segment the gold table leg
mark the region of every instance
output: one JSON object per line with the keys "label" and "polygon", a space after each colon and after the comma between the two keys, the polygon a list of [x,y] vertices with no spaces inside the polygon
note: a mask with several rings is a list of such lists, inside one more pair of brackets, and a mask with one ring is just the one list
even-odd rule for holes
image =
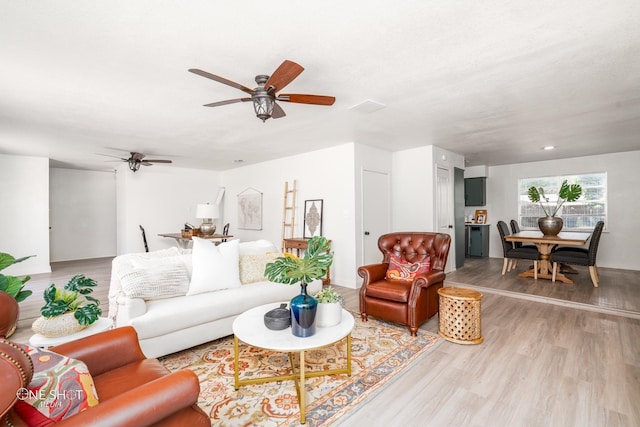
{"label": "gold table leg", "polygon": [[292,370],[292,374],[277,376],[273,376],[243,380],[239,379],[239,339],[234,334],[234,387],[237,392],[240,386],[246,385],[263,383],[276,381],[293,380],[295,385],[300,409],[300,424],[306,424],[306,397],[305,382],[306,378],[328,375],[339,374],[346,374],[351,377],[352,369],[352,354],[351,350],[352,338],[350,333],[346,336],[347,342],[347,360],[346,367],[338,369],[331,369],[319,371],[306,372],[304,350],[300,351],[298,374],[296,371],[294,360],[293,353],[289,353],[289,357]]}

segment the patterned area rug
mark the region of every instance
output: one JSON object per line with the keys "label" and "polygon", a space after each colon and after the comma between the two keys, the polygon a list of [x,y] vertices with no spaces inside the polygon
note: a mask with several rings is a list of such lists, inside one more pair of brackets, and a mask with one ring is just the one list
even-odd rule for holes
{"label": "patterned area rug", "polygon": [[[424,356],[442,342],[440,338],[427,332],[419,330],[417,337],[411,337],[407,327],[373,319],[363,323],[358,315],[354,315],[356,321],[352,336],[352,375],[335,375],[306,378],[307,405],[306,426],[329,426],[340,419],[390,381],[398,378],[405,368]],[[242,386],[238,391],[234,391],[234,372],[233,337],[229,336],[194,348],[160,358],[161,362],[171,371],[188,368],[194,371],[200,379],[201,391],[198,404],[210,417],[213,426],[257,426],[264,427],[300,425],[298,401],[294,381],[290,380]],[[291,370],[288,354],[271,352],[251,347],[240,342],[240,379],[255,377],[289,374]],[[346,364],[346,339],[331,346],[306,352],[305,357],[307,371],[341,368]]]}

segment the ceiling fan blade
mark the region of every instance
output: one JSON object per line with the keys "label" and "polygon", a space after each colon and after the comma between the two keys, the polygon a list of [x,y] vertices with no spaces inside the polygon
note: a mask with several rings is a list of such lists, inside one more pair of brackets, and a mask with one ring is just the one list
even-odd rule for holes
{"label": "ceiling fan blade", "polygon": [[[108,157],[110,157],[121,160],[122,161],[128,161],[128,159],[126,158],[121,157],[117,156],[110,155],[98,153],[95,154]],[[109,161],[117,161],[115,160],[106,160]]]}
{"label": "ceiling fan blade", "polygon": [[251,98],[236,98],[238,99],[234,99],[228,100],[215,102],[207,104],[204,104],[204,106],[209,107],[213,107],[231,104],[241,102],[246,102],[251,101]]}
{"label": "ceiling fan blade", "polygon": [[312,95],[304,94],[282,94],[277,97],[278,101],[290,102],[308,104],[325,105],[329,106],[334,104],[335,100],[335,97],[331,96]]}
{"label": "ceiling fan blade", "polygon": [[164,163],[168,164],[172,163],[172,160],[163,160],[157,159],[159,160],[143,160],[143,163]]}
{"label": "ceiling fan blade", "polygon": [[213,80],[226,85],[236,88],[245,92],[253,96],[254,90],[240,84],[234,82],[222,77],[212,74],[202,70],[196,69],[189,69],[188,71]]}
{"label": "ceiling fan blade", "polygon": [[288,60],[285,60],[273,73],[266,82],[264,88],[272,94],[281,90],[298,76],[304,69],[303,67],[296,63]]}
{"label": "ceiling fan blade", "polygon": [[274,103],[274,105],[271,117],[274,119],[281,118],[285,116],[286,116],[286,114],[282,108],[276,103]]}

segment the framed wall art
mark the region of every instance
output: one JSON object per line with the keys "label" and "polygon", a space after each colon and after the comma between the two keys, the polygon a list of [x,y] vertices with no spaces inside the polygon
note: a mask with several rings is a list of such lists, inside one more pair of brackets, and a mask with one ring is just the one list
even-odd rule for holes
{"label": "framed wall art", "polygon": [[249,188],[238,194],[238,229],[258,230],[262,230],[262,193],[252,188]]}
{"label": "framed wall art", "polygon": [[323,199],[318,199],[314,200],[305,200],[304,213],[304,223],[303,238],[307,239],[316,236],[322,236],[323,203]]}

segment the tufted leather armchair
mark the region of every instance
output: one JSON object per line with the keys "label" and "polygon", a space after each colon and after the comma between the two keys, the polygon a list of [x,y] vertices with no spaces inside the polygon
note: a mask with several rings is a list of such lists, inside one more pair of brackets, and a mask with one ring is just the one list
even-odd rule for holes
{"label": "tufted leather armchair", "polygon": [[[445,277],[444,271],[450,247],[450,236],[442,233],[414,232],[399,232],[382,235],[378,241],[378,246],[383,255],[382,263],[362,266],[358,270],[358,275],[364,279],[360,292],[360,309],[362,320],[367,321],[369,315],[409,326],[411,334],[415,336],[420,325],[438,312],[438,289],[442,288]],[[385,279],[391,253],[409,262],[420,262],[430,257],[431,270],[427,273],[417,275],[412,282]]]}
{"label": "tufted leather armchair", "polygon": [[[139,347],[136,332],[132,327],[121,327],[54,347],[50,350],[85,362],[93,378],[100,403],[62,421],[56,425],[73,426],[210,426],[210,419],[196,404],[200,389],[197,375],[186,369],[171,374],[157,359],[146,359]],[[8,339],[0,339],[0,423],[18,427],[26,424],[12,408],[17,400],[17,390],[28,385],[33,374],[33,365],[30,357],[23,349]]]}

